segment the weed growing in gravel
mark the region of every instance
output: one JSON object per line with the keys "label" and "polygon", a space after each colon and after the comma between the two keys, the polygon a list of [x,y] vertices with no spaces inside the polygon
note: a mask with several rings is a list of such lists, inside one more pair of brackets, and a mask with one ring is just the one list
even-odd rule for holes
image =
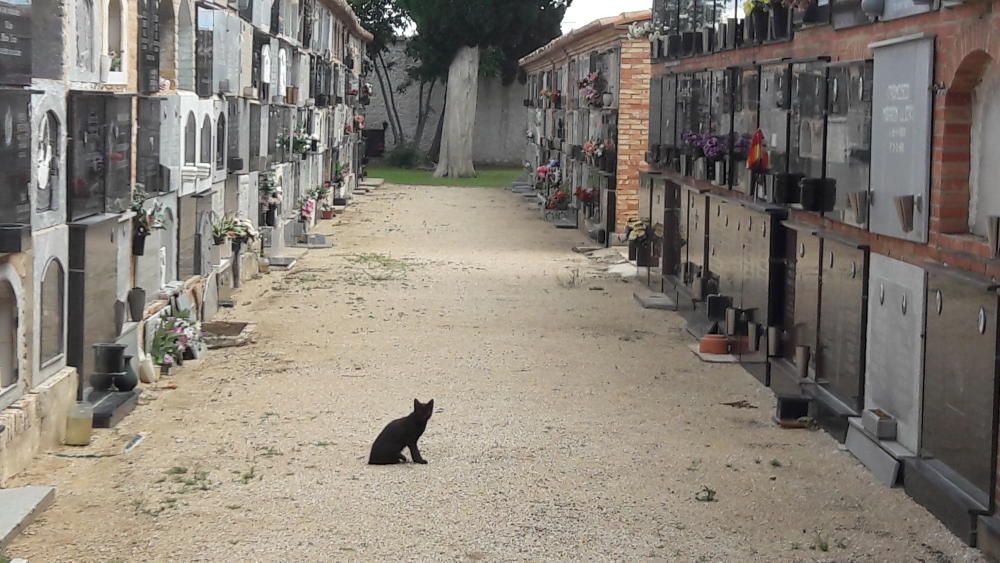
{"label": "weed growing in gravel", "polygon": [[820,551],[825,552],[829,552],[829,543],[827,539],[819,532],[817,532],[811,549]]}
{"label": "weed growing in gravel", "polygon": [[251,464],[248,470],[244,472],[240,475],[240,481],[245,485],[249,484],[252,481],[258,477],[256,473],[256,464]]}
{"label": "weed growing in gravel", "polygon": [[260,454],[263,457],[267,458],[271,458],[283,455],[281,451],[278,450],[272,446],[268,446],[268,447],[262,450]]}
{"label": "weed growing in gravel", "polygon": [[714,502],[716,498],[717,491],[705,485],[703,485],[701,490],[696,493],[695,498],[697,501],[704,502]]}
{"label": "weed growing in gravel", "polygon": [[193,491],[207,491],[211,489],[211,483],[208,478],[208,472],[196,469],[190,476],[174,476],[174,482],[180,484],[181,488],[177,492],[180,494],[186,494]]}
{"label": "weed growing in gravel", "polygon": [[783,465],[781,461],[775,458],[770,461],[770,465],[773,467],[778,468],[783,467]]}
{"label": "weed growing in gravel", "polygon": [[168,475],[180,475],[185,474],[189,471],[186,467],[174,466],[164,472]]}

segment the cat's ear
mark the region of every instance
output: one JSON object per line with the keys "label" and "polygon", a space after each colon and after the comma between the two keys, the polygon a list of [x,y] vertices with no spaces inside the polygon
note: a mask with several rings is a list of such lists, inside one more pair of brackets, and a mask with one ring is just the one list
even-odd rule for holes
{"label": "cat's ear", "polygon": [[415,398],[414,401],[413,407],[415,411],[416,411],[420,410],[421,406],[422,406],[418,399]]}
{"label": "cat's ear", "polygon": [[434,401],[432,398],[426,405],[428,411],[433,411],[434,405]]}

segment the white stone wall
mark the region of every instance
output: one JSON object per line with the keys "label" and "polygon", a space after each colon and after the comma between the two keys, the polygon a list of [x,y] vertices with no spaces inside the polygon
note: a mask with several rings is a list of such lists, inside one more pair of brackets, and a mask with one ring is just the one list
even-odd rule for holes
{"label": "white stone wall", "polygon": [[[520,164],[523,158],[524,134],[527,127],[523,101],[527,96],[527,87],[517,81],[505,87],[499,78],[484,78],[480,77],[473,156],[477,163],[505,163]],[[396,106],[408,141],[412,142],[417,126],[419,102],[419,84],[413,84],[406,89],[405,93],[395,92]],[[374,72],[368,79],[373,85],[373,97],[367,112],[366,129],[380,129],[383,122],[388,120],[385,99]],[[431,115],[425,128],[420,148],[426,151],[431,146],[444,101],[445,83],[439,83],[434,87]],[[406,68],[413,63],[406,57],[403,44],[399,44],[383,55],[388,63],[394,66],[391,73],[391,81],[394,89],[404,85],[407,79]],[[387,151],[393,147],[393,139],[390,127],[386,134]]]}

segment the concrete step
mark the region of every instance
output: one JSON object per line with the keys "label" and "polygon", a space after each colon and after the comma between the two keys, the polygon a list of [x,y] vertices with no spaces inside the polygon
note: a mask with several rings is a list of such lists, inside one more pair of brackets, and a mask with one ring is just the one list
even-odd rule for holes
{"label": "concrete step", "polygon": [[666,294],[655,292],[644,286],[637,289],[634,293],[635,300],[645,309],[673,311],[677,311],[677,306],[674,300]]}
{"label": "concrete step", "polygon": [[51,505],[55,497],[55,488],[47,486],[30,486],[10,489],[0,489],[0,549],[5,548],[19,532],[25,528],[46,509]]}

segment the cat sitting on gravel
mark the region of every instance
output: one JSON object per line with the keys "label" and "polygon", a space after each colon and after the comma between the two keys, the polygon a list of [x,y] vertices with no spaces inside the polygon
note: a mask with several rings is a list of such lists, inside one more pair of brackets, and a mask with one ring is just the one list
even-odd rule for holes
{"label": "cat sitting on gravel", "polygon": [[406,417],[392,421],[385,427],[376,439],[372,447],[369,460],[369,465],[386,465],[402,463],[406,463],[407,459],[401,452],[405,448],[409,448],[413,462],[420,464],[427,464],[426,460],[422,458],[416,443],[422,435],[433,412],[434,404],[433,399],[424,405],[414,398],[414,410]]}

